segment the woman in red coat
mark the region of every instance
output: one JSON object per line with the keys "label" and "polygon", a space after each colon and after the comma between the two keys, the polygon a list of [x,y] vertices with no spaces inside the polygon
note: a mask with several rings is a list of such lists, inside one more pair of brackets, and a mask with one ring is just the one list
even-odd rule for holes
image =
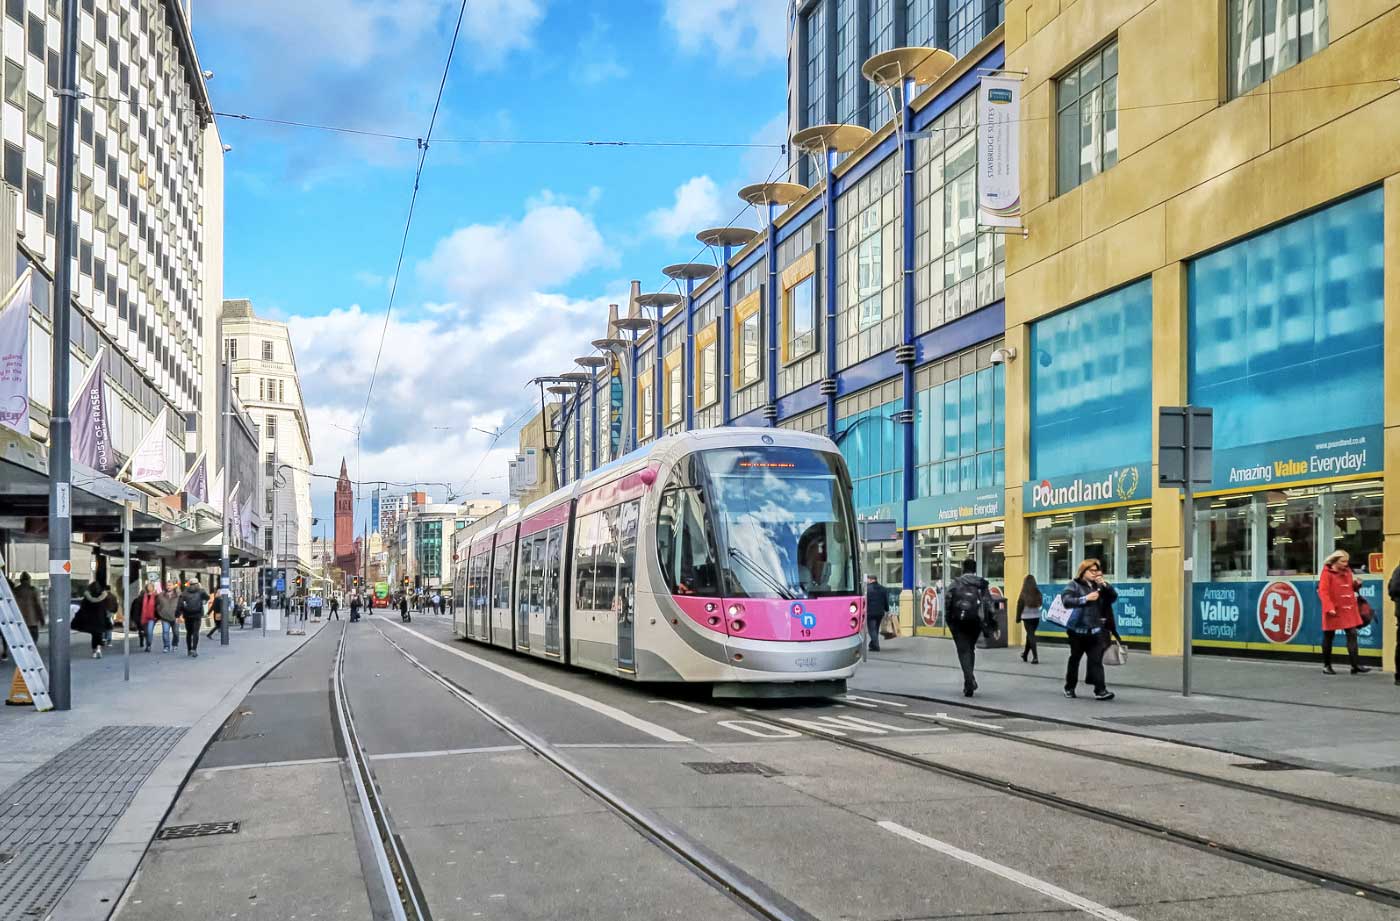
{"label": "woman in red coat", "polygon": [[1333,644],[1337,630],[1344,630],[1352,674],[1366,673],[1371,669],[1359,663],[1357,631],[1362,624],[1356,591],[1361,585],[1350,570],[1348,552],[1338,549],[1326,559],[1317,587],[1322,609],[1323,642],[1322,647],[1324,673],[1330,675],[1336,674],[1331,665]]}

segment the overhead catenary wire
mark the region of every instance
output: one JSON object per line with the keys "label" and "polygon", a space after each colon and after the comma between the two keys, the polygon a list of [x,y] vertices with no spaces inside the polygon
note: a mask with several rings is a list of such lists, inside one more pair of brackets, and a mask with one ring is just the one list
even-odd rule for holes
{"label": "overhead catenary wire", "polygon": [[426,134],[418,142],[419,154],[408,211],[390,289],[384,320],[358,428],[363,429],[372,397],[389,325],[420,189],[423,172],[454,56],[469,0],[462,0],[456,21]]}

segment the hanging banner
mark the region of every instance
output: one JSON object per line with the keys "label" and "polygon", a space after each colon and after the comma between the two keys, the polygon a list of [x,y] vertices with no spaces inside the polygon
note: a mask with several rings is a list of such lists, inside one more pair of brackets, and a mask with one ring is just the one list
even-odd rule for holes
{"label": "hanging banner", "polygon": [[210,496],[206,456],[201,454],[192,467],[183,486],[181,491],[189,495],[190,499],[196,502],[208,503]]}
{"label": "hanging banner", "polygon": [[30,428],[28,345],[32,294],[32,269],[27,269],[17,282],[0,308],[0,425],[5,425],[27,436]]}
{"label": "hanging banner", "polygon": [[152,427],[133,454],[130,463],[131,481],[135,483],[146,483],[167,481],[170,476],[165,434],[168,425],[167,410],[163,408],[158,415]]}
{"label": "hanging banner", "polygon": [[245,542],[251,544],[255,543],[256,533],[253,526],[253,519],[254,503],[250,495],[245,500],[239,510],[238,522],[240,535]]}
{"label": "hanging banner", "polygon": [[224,513],[225,529],[229,530],[231,535],[239,532],[232,530],[232,526],[241,525],[241,521],[238,492],[242,481],[234,485],[229,492],[227,508]]}
{"label": "hanging banner", "polygon": [[978,157],[978,190],[979,224],[992,227],[1022,228],[1022,205],[1019,163],[1020,137],[1021,80],[1003,77],[984,77],[980,82],[978,94],[979,106],[977,139]]}
{"label": "hanging banner", "polygon": [[70,408],[72,428],[72,458],[109,477],[114,475],[118,468],[112,443],[101,368],[106,346],[99,349],[80,387]]}
{"label": "hanging banner", "polygon": [[216,473],[207,501],[213,507],[216,513],[222,515],[224,504],[223,486],[224,480],[224,475],[222,469]]}

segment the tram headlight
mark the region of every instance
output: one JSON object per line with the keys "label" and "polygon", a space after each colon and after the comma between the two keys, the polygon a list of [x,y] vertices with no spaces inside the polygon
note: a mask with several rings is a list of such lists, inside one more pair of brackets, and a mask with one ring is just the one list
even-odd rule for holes
{"label": "tram headlight", "polygon": [[730,622],[731,629],[736,632],[742,632],[745,627],[745,622],[741,619],[735,619]]}
{"label": "tram headlight", "polygon": [[853,630],[857,628],[858,624],[858,619],[854,616],[850,618],[850,626]]}
{"label": "tram headlight", "polygon": [[736,617],[743,613],[743,608],[737,604],[731,604],[728,609],[728,614],[731,618]]}
{"label": "tram headlight", "polygon": [[859,604],[856,602],[851,602],[849,609],[850,613],[854,615],[858,613],[859,609]]}

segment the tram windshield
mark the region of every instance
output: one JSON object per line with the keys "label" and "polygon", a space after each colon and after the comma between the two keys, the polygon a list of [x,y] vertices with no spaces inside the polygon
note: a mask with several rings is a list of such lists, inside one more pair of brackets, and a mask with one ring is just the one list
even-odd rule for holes
{"label": "tram windshield", "polygon": [[849,490],[837,455],[788,447],[716,449],[700,453],[713,496],[706,505],[716,536],[725,596],[794,599],[857,594],[858,586]]}

